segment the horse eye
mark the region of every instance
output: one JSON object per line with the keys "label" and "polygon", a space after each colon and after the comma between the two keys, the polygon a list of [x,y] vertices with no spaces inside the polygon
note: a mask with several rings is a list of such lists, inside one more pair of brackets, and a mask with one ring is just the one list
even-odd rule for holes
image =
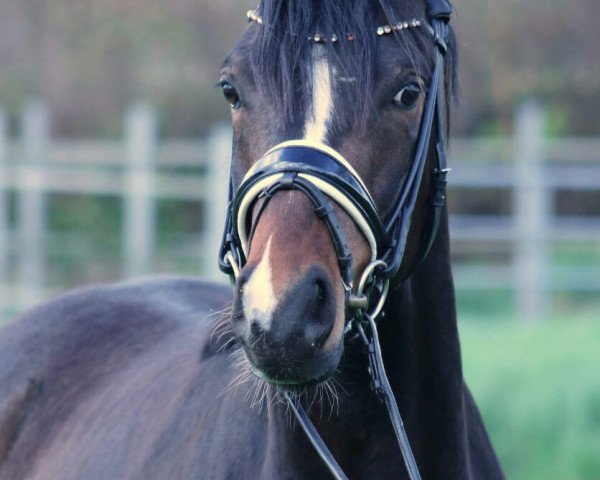
{"label": "horse eye", "polygon": [[402,88],[394,97],[394,102],[396,105],[404,110],[410,110],[415,107],[420,95],[421,91],[418,85],[414,83],[411,83]]}
{"label": "horse eye", "polygon": [[220,84],[223,92],[223,94],[226,100],[230,105],[232,109],[238,109],[241,105],[239,94],[233,86],[227,82],[223,82]]}

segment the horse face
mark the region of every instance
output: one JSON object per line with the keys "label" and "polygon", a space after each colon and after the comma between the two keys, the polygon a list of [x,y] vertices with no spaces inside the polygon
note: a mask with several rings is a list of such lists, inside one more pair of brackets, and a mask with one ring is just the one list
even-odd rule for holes
{"label": "horse face", "polygon": [[[348,71],[348,66],[338,64],[336,55],[321,44],[311,44],[304,58],[309,64],[304,70],[310,73],[309,81],[303,84],[306,75],[292,73],[288,91],[280,91],[285,82],[271,82],[259,77],[261,71],[251,60],[259,25],[251,25],[224,63],[220,82],[225,98],[231,106],[234,133],[232,167],[234,187],[238,186],[245,173],[268,149],[285,140],[302,139],[330,146],[343,155],[359,174],[369,189],[383,218],[390,212],[411,163],[424,103],[425,73],[430,71],[429,59],[419,66],[392,37],[378,39],[370,58],[370,82],[361,81]],[[334,248],[326,224],[315,215],[313,204],[300,191],[280,191],[274,195],[260,216],[253,234],[246,264],[236,283],[232,321],[233,330],[256,374],[271,383],[302,384],[323,380],[335,372],[344,349],[343,334],[347,315],[344,289]],[[354,223],[339,207],[334,207],[350,245],[355,276],[360,275],[372,256],[368,244]],[[407,252],[415,248],[423,225],[416,221],[413,226]],[[358,116],[353,100],[368,98],[368,107]],[[255,214],[260,208],[260,199],[252,210]],[[368,91],[361,92],[356,89],[367,84]]]}

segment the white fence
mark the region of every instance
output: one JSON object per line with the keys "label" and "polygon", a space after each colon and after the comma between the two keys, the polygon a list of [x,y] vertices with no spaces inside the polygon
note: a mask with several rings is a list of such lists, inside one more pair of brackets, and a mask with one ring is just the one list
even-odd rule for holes
{"label": "white fence", "polygon": [[[122,268],[114,278],[127,278],[152,273],[156,246],[156,207],[159,200],[167,198],[198,202],[204,205],[204,226],[198,234],[198,272],[223,281],[217,270],[215,256],[220,236],[224,214],[231,140],[228,127],[217,127],[206,140],[177,140],[159,141],[156,113],[146,105],[136,105],[126,115],[123,140],[109,141],[51,139],[49,114],[41,104],[30,104],[23,112],[17,140],[10,141],[5,117],[0,114],[0,308],[9,312],[21,311],[63,287],[48,283],[47,258],[47,200],[52,194],[105,195],[119,198],[122,204],[121,227]],[[553,206],[555,192],[560,189],[600,190],[600,140],[563,139],[553,141],[545,140],[542,133],[543,113],[532,103],[519,110],[514,139],[486,140],[454,139],[449,160],[454,169],[449,179],[451,191],[490,187],[510,190],[513,200],[512,216],[453,215],[451,221],[452,235],[459,251],[461,242],[507,242],[511,251],[510,264],[478,267],[455,264],[457,288],[462,289],[484,289],[507,288],[516,290],[520,315],[532,319],[542,316],[547,309],[551,292],[558,289],[600,291],[598,268],[573,274],[574,281],[548,282],[549,258],[553,241],[587,242],[600,240],[600,218],[555,217]],[[11,208],[9,198],[14,198],[15,208]]]}
{"label": "white fence", "polygon": [[[205,203],[206,224],[199,234],[198,265],[206,265],[202,273],[218,279],[215,257],[224,215],[231,135],[227,127],[216,128],[207,140],[172,140],[162,143],[158,141],[156,113],[146,105],[136,105],[126,114],[124,139],[115,141],[75,140],[50,140],[49,113],[41,104],[31,104],[23,110],[20,127],[21,135],[14,143],[8,140],[6,117],[0,113],[0,310],[11,313],[21,311],[60,289],[61,285],[49,285],[46,257],[48,232],[47,225],[47,198],[53,194],[69,194],[119,197],[122,203],[122,268],[115,272],[115,279],[135,277],[152,273],[156,239],[155,212],[157,200],[167,198]],[[8,198],[14,194],[15,219],[11,227]],[[176,170],[194,166],[194,174],[181,173]]]}
{"label": "white fence", "polygon": [[554,292],[594,292],[600,295],[600,266],[591,259],[587,265],[559,268],[553,267],[552,256],[554,246],[559,242],[579,245],[597,254],[600,250],[600,216],[580,215],[556,215],[557,192],[600,192],[600,138],[545,138],[543,132],[545,118],[539,104],[527,103],[516,112],[514,138],[487,140],[457,139],[453,144],[450,161],[454,168],[449,181],[451,191],[487,188],[508,190],[511,195],[511,215],[467,216],[452,214],[451,219],[451,235],[454,246],[464,242],[493,243],[506,242],[511,250],[510,263],[505,265],[484,265],[481,269],[458,265],[454,268],[457,288],[480,290],[502,288],[516,292],[516,305],[520,318],[532,320],[543,318],[551,306],[550,296]]}

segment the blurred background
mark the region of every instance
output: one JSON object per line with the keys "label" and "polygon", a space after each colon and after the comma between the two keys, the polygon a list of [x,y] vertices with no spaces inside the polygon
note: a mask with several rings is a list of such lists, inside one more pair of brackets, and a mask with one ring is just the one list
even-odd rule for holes
{"label": "blurred background", "polygon": [[[460,43],[461,102],[455,110],[451,151],[450,199],[453,258],[466,377],[479,403],[509,479],[600,479],[600,160],[600,3],[596,0],[548,0],[542,2],[479,0],[455,0],[454,24]],[[250,1],[164,0],[5,0],[0,3],[0,311],[3,322],[46,298],[73,287],[158,273],[202,274],[218,278],[215,255],[222,224],[230,142],[228,110],[216,88],[220,63],[243,27]]]}

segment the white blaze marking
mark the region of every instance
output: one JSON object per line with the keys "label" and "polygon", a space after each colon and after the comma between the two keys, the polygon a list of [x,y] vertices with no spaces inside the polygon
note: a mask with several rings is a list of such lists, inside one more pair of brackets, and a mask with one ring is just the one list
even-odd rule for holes
{"label": "white blaze marking", "polygon": [[275,295],[272,283],[272,275],[270,261],[271,238],[270,236],[260,262],[252,274],[250,279],[243,288],[243,303],[245,316],[249,323],[257,322],[262,329],[266,331],[270,329],[273,313],[276,306]]}
{"label": "white blaze marking", "polygon": [[317,142],[324,143],[328,128],[328,123],[332,108],[332,94],[329,67],[325,58],[316,53],[313,65],[313,74],[312,109],[307,114],[304,137],[305,140],[309,140]]}

